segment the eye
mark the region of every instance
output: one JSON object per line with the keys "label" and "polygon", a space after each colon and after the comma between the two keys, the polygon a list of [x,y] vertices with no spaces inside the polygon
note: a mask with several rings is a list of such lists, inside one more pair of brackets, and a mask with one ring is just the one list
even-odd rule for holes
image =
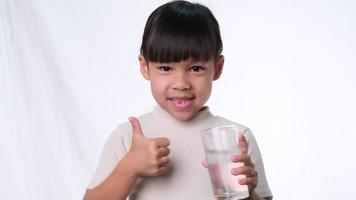
{"label": "eye", "polygon": [[159,69],[161,71],[167,72],[172,70],[172,68],[168,66],[160,66]]}
{"label": "eye", "polygon": [[190,71],[195,72],[200,72],[204,70],[205,68],[201,66],[192,66],[190,69]]}

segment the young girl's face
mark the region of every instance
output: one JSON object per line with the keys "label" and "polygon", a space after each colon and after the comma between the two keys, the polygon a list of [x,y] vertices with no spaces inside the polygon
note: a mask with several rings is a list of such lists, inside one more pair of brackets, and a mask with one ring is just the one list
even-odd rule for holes
{"label": "young girl's face", "polygon": [[194,61],[190,59],[178,62],[161,63],[155,62],[146,62],[142,55],[140,58],[141,71],[144,77],[151,82],[151,88],[153,96],[159,105],[176,119],[180,121],[185,121],[191,119],[207,101],[211,93],[212,85],[212,81],[218,79],[222,70],[224,60],[221,55],[220,59],[216,62],[212,60],[208,61]]}

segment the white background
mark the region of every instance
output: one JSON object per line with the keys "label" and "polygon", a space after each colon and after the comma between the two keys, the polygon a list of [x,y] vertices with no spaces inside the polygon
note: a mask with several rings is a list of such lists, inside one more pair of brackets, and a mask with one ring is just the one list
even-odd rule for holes
{"label": "white background", "polygon": [[[167,1],[69,0],[0,0],[0,200],[48,200],[81,199],[89,180],[93,174],[104,142],[112,130],[129,116],[138,115],[151,110],[155,103],[150,93],[149,83],[141,77],[137,60],[144,24],[149,14],[158,6]],[[221,79],[215,82],[212,96],[208,103],[214,113],[249,126],[255,135],[263,155],[267,177],[275,199],[287,200],[344,199],[355,199],[356,160],[354,155],[356,136],[356,63],[355,59],[356,45],[356,2],[351,0],[275,0],[271,1],[259,0],[217,1],[200,1],[211,8],[220,23],[224,46],[225,68]]]}

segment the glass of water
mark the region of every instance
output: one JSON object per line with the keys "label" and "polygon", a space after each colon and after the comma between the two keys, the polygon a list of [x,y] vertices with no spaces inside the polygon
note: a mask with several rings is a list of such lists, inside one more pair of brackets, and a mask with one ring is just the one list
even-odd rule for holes
{"label": "glass of water", "polygon": [[215,199],[220,200],[235,200],[244,199],[249,197],[248,185],[239,185],[238,179],[246,177],[243,175],[235,176],[231,174],[231,169],[236,167],[243,166],[243,163],[233,163],[231,160],[231,156],[234,155],[241,154],[238,143],[238,133],[239,129],[234,125],[223,125],[204,130],[201,132],[208,166],[209,173],[213,189]]}

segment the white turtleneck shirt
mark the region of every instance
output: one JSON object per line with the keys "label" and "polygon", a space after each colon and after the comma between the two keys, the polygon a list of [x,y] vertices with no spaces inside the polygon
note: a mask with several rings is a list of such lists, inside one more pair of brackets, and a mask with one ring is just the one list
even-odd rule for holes
{"label": "white turtleneck shirt", "polygon": [[[170,139],[170,153],[169,157],[171,162],[169,171],[165,174],[155,177],[142,177],[138,179],[128,199],[133,200],[191,200],[206,200],[213,199],[213,192],[208,171],[202,164],[202,160],[205,159],[204,147],[202,142],[201,131],[219,125],[235,124],[244,135],[248,142],[249,146],[248,152],[258,174],[258,184],[255,191],[260,197],[268,197],[272,196],[271,192],[268,185],[264,170],[262,158],[256,141],[250,129],[242,125],[211,114],[208,107],[198,112],[191,120],[183,122],[176,120],[168,113],[157,105],[153,111],[138,117],[145,137],[149,138],[164,137]],[[125,122],[117,127],[108,138],[102,151],[96,171],[89,184],[88,189],[93,189],[105,180],[112,172],[121,159],[126,155],[130,148],[132,137],[132,130],[129,122]]]}

